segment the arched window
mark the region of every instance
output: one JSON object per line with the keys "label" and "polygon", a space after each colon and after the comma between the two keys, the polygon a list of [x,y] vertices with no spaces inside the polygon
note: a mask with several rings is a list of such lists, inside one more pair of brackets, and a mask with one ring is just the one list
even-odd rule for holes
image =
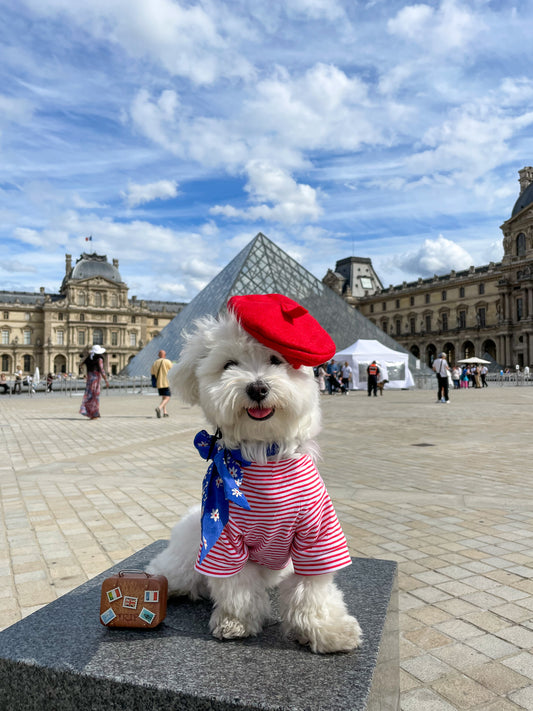
{"label": "arched window", "polygon": [[102,305],[102,295],[100,292],[96,292],[94,295],[94,305],[97,307],[101,307]]}
{"label": "arched window", "polygon": [[524,256],[526,251],[526,238],[524,233],[519,233],[516,238],[516,256]]}
{"label": "arched window", "polygon": [[473,357],[475,354],[475,349],[474,344],[470,341],[465,341],[462,346],[462,357],[465,358]]}
{"label": "arched window", "polygon": [[31,355],[24,355],[23,358],[23,371],[26,372],[31,372]]}
{"label": "arched window", "polygon": [[111,307],[117,307],[118,305],[118,297],[116,293],[113,293],[111,296]]}

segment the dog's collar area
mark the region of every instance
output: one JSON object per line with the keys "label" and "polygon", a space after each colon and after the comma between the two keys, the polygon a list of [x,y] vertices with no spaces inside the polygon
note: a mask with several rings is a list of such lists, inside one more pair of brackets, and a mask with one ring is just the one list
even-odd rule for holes
{"label": "dog's collar area", "polygon": [[267,408],[253,407],[251,408],[247,408],[246,412],[251,419],[259,421],[263,421],[269,419],[274,415],[275,409],[273,408]]}
{"label": "dog's collar area", "polygon": [[217,427],[215,434],[211,436],[210,441],[208,454],[206,458],[208,460],[212,458],[214,453],[217,441],[222,438],[222,433],[221,428]]}
{"label": "dog's collar area", "polygon": [[228,450],[216,442],[221,431],[218,427],[215,435],[211,436],[204,430],[198,433],[194,440],[194,444],[200,455],[207,460],[212,459],[202,485],[202,548],[200,556],[200,563],[218,539],[229,518],[229,501],[245,509],[251,510],[246,498],[240,491],[243,474],[241,466],[249,466],[251,462],[244,459],[239,450]]}

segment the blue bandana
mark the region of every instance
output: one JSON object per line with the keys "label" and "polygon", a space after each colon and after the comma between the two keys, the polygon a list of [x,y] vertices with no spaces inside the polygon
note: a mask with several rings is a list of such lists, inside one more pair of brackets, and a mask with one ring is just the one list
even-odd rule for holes
{"label": "blue bandana", "polygon": [[249,466],[250,462],[244,460],[239,450],[224,449],[217,441],[220,436],[219,431],[213,437],[203,430],[195,436],[194,445],[202,457],[207,460],[213,460],[208,469],[202,485],[202,549],[199,562],[201,563],[218,539],[229,519],[229,500],[245,509],[250,511],[250,506],[239,488],[242,483],[242,466]]}

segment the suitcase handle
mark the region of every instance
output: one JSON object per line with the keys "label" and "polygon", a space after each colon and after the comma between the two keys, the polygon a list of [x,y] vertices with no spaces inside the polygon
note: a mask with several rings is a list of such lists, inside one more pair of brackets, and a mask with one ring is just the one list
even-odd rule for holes
{"label": "suitcase handle", "polygon": [[125,574],[130,573],[138,573],[146,575],[147,578],[151,577],[151,575],[145,571],[141,569],[125,569],[120,571],[119,570],[118,576],[121,577]]}

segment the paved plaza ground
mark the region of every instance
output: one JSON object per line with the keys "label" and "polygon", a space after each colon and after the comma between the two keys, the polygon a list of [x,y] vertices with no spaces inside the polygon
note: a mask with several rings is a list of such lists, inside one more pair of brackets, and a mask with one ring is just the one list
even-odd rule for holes
{"label": "paved plaza ground", "polygon": [[[399,562],[400,594],[402,711],[508,711],[533,708],[533,491],[531,485],[533,387],[493,386],[486,389],[452,392],[450,405],[438,404],[432,391],[386,391],[383,397],[369,398],[362,392],[322,397],[324,425],[320,438],[322,460],[319,467],[337,509],[353,555],[389,559]],[[39,393],[34,396],[0,396],[0,628],[6,627],[157,539],[167,538],[174,522],[198,499],[205,465],[191,445],[193,436],[204,424],[200,411],[172,399],[167,419],[156,419],[154,409],[159,400],[152,394],[102,395],[102,420],[89,421],[77,414],[81,397]]]}

